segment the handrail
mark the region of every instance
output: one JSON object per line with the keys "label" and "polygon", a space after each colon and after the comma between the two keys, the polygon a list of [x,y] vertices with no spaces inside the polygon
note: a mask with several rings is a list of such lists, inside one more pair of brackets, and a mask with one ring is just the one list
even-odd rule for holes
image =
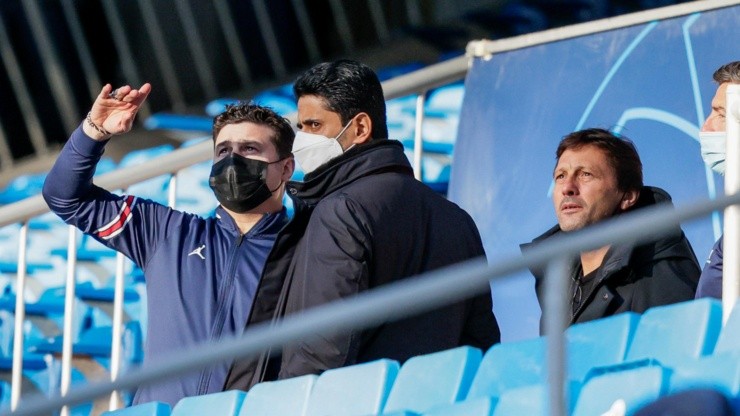
{"label": "handrail", "polygon": [[[551,261],[610,244],[638,244],[651,241],[674,229],[678,223],[696,218],[733,204],[740,204],[740,193],[711,200],[702,200],[674,208],[664,204],[641,209],[578,231],[549,239],[527,251],[527,256],[511,256],[495,260],[489,266],[479,259],[440,269],[362,293],[350,299],[331,303],[289,316],[280,322],[254,325],[248,331],[249,336],[223,339],[217,343],[211,343],[172,354],[145,368],[134,370],[121,376],[117,380],[93,383],[71,392],[65,398],[58,395],[47,400],[39,397],[29,397],[13,412],[6,412],[1,415],[31,415],[46,414],[64,406],[87,402],[116,390],[127,390],[190,372],[224,361],[252,356],[264,350],[297,341],[305,337],[330,332],[371,327],[392,319],[398,319],[453,303],[486,291],[490,280],[506,276],[522,269],[541,266]],[[566,302],[561,295],[560,302]]]}

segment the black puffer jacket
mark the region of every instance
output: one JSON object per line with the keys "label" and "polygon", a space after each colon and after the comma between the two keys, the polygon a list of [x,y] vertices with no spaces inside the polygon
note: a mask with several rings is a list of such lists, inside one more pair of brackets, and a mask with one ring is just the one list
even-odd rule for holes
{"label": "black puffer jacket", "polygon": [[[625,246],[611,246],[595,276],[595,284],[589,293],[583,293],[581,305],[571,317],[571,324],[588,321],[628,311],[641,313],[651,307],[679,302],[693,299],[700,273],[700,269],[691,245],[680,228],[676,227],[674,231],[655,242],[635,247]],[[671,198],[664,190],[653,187],[643,187],[638,202],[633,209],[662,203],[671,204]],[[531,270],[536,280],[535,286],[539,303],[543,307],[544,296],[544,270]],[[557,225],[527,244],[521,244],[522,251],[525,255],[527,249],[561,232]],[[570,272],[571,281],[575,280],[581,260],[575,259]]]}
{"label": "black puffer jacket", "polygon": [[[397,141],[379,140],[354,148],[305,177],[305,182],[289,184],[289,192],[298,198],[295,217],[278,237],[267,263],[248,324],[256,323],[295,313],[395,281],[459,262],[485,255],[477,228],[468,214],[415,179],[401,144]],[[488,292],[468,301],[422,315],[387,323],[374,329],[342,335],[330,335],[283,348],[278,376],[276,359],[242,360],[234,363],[225,388],[247,389],[258,382],[275,378],[287,378],[381,358],[389,358],[403,361],[410,357],[463,345],[470,345],[484,349],[499,341],[499,329],[492,311],[491,296]]]}

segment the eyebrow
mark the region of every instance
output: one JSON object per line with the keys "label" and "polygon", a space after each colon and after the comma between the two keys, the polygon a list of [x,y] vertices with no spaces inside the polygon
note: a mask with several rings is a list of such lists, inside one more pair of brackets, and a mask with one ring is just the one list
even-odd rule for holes
{"label": "eyebrow", "polygon": [[301,128],[302,125],[317,122],[315,123],[320,123],[320,120],[312,118],[308,118],[310,119],[301,120],[297,121],[296,126],[296,127]]}
{"label": "eyebrow", "polygon": [[245,145],[249,145],[257,147],[262,145],[262,143],[256,140],[250,139],[247,139],[243,140],[237,140],[239,141],[231,140],[225,140],[217,144],[217,147],[222,146],[228,146],[226,145],[232,146],[236,145],[240,146]]}

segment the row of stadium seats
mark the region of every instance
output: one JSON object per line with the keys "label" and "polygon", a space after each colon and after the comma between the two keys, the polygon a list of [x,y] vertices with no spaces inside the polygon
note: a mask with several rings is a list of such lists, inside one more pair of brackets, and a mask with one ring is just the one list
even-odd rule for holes
{"label": "row of stadium seats", "polygon": [[[497,344],[484,353],[476,348],[464,347],[413,357],[403,364],[386,359],[327,371],[320,376],[310,375],[256,385],[248,392],[231,391],[183,399],[172,409],[161,403],[149,403],[106,413],[110,416],[196,415],[211,414],[247,416],[292,415],[374,415],[413,416],[544,415],[548,414],[547,391],[546,336],[531,340]],[[651,308],[643,314],[626,313],[569,327],[565,333],[568,361],[566,401],[575,416],[590,416],[606,413],[618,399],[625,405],[627,414],[631,414],[644,405],[668,394],[694,388],[714,388],[736,403],[740,389],[740,307],[735,307],[726,325],[722,327],[722,307],[716,299],[701,299],[672,305]]]}

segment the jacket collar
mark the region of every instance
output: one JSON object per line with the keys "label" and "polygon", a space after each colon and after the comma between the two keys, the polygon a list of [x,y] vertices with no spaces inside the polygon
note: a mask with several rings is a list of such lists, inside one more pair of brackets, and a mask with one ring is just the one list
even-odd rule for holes
{"label": "jacket collar", "polygon": [[303,182],[292,181],[288,183],[287,188],[291,195],[299,198],[309,205],[315,205],[323,197],[365,176],[382,172],[391,171],[413,175],[413,171],[407,158],[403,151],[403,145],[395,140],[377,139],[365,144],[354,147],[338,157],[321,166],[317,170],[306,175]]}
{"label": "jacket collar", "polygon": [[[274,235],[278,233],[286,223],[288,219],[286,208],[283,206],[282,210],[272,213],[263,214],[262,218],[244,235],[250,238],[258,238],[265,235]],[[240,231],[237,226],[234,220],[223,207],[219,205],[216,210],[216,217],[221,225],[236,235],[241,235]]]}
{"label": "jacket collar", "polygon": [[[600,280],[617,274],[615,272],[626,267],[631,264],[636,265],[662,258],[671,257],[685,257],[686,253],[679,243],[683,238],[682,230],[677,226],[675,230],[656,241],[639,246],[612,245],[606,254],[602,265],[596,278]],[[672,205],[670,194],[657,187],[644,186],[641,191],[640,197],[631,211],[644,207],[664,203]],[[521,244],[520,247],[523,253],[545,240],[563,232],[557,224],[535,239],[531,243]],[[537,280],[544,278],[544,266],[529,269]],[[575,257],[571,270],[575,270],[580,260]]]}

